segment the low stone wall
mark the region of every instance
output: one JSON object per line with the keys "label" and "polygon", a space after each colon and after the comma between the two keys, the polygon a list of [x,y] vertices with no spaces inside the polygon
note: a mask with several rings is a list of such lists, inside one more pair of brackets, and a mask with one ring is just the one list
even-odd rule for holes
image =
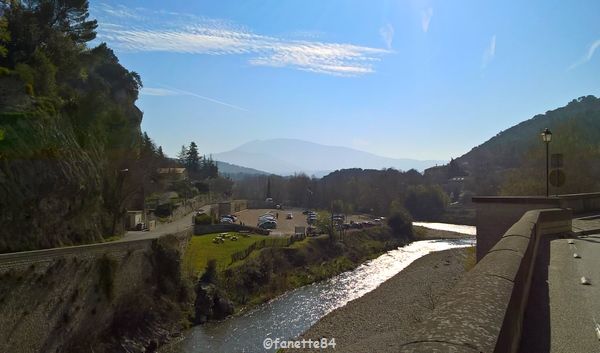
{"label": "low stone wall", "polygon": [[189,214],[191,212],[195,211],[204,206],[209,204],[211,201],[207,195],[200,195],[181,203],[181,205],[173,210],[172,215],[168,218],[169,222],[172,222],[182,218]]}
{"label": "low stone wall", "polygon": [[574,214],[584,214],[600,211],[600,193],[583,193],[579,194],[569,194],[546,197],[514,196],[487,196],[473,197],[472,200],[476,207],[477,247],[477,260],[479,261],[498,241],[505,231],[515,223],[526,212],[530,210],[556,208],[571,209]]}
{"label": "low stone wall", "polygon": [[401,343],[400,352],[489,352],[500,353],[517,351],[521,336],[523,315],[527,303],[539,239],[542,236],[569,229],[572,215],[570,210],[555,209],[528,211],[511,227],[481,260],[457,285],[426,321],[420,324],[410,339]]}
{"label": "low stone wall", "polygon": [[218,212],[219,216],[232,214],[247,209],[247,204],[248,204],[247,200],[231,200],[233,201],[220,202],[218,205]]}
{"label": "low stone wall", "polygon": [[560,203],[558,199],[542,197],[472,197],[476,207],[477,247],[476,252],[477,261],[481,260],[500,239],[505,232],[522,217],[524,213],[530,210],[556,208],[560,208]]}

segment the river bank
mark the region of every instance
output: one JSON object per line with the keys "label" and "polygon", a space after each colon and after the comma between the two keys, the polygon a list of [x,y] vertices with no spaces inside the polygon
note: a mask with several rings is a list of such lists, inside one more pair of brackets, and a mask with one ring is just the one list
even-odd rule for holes
{"label": "river bank", "polygon": [[[331,312],[308,329],[299,339],[308,339],[335,338],[335,351],[350,352],[397,352],[397,343],[411,331],[415,325],[431,313],[442,297],[450,290],[469,268],[474,254],[471,248],[460,248],[431,253],[420,258],[372,291]],[[310,352],[315,350],[290,350],[294,352]]]}
{"label": "river bank", "polygon": [[[373,290],[405,268],[412,262],[429,253],[448,249],[468,246],[472,243],[472,239],[419,240],[391,250],[378,257],[363,263],[353,270],[344,272],[325,280],[291,290],[266,303],[244,311],[221,321],[214,321],[194,327],[176,342],[161,348],[161,352],[200,353],[264,352],[263,340],[269,337],[274,338],[278,337],[287,339],[298,336],[309,329],[315,323],[334,309],[339,308]],[[455,234],[456,237],[465,238],[464,235]]]}

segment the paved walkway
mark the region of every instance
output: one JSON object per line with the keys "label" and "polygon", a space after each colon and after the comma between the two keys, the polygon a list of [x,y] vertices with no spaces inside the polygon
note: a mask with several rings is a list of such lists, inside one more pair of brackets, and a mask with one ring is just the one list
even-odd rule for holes
{"label": "paved walkway", "polygon": [[[600,342],[596,330],[596,326],[600,319],[600,233],[594,235],[580,236],[573,239],[555,239],[550,242],[550,261],[548,269],[548,278],[550,325],[550,352],[600,352]],[[589,285],[582,284],[582,277],[586,278],[590,283]]]}
{"label": "paved walkway", "polygon": [[[525,318],[523,336],[520,349],[520,353],[535,352],[569,353],[574,352],[600,352],[600,314],[600,215],[573,219],[573,234],[541,237],[539,245],[531,291]],[[582,277],[586,278],[589,284],[582,284]]]}
{"label": "paved walkway", "polygon": [[[150,231],[129,231],[125,233],[124,237],[117,241],[131,241],[145,239],[150,239],[157,238],[164,235],[174,233],[180,232],[192,227],[192,220],[195,212],[191,212],[185,216],[175,221],[168,223],[158,224],[154,230]],[[209,214],[212,205],[206,205],[199,207]]]}

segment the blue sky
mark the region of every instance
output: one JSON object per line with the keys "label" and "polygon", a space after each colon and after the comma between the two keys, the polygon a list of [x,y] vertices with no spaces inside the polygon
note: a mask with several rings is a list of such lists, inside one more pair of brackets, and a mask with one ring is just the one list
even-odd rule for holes
{"label": "blue sky", "polygon": [[170,155],[175,155],[184,143],[194,140],[202,153],[222,152],[255,139],[296,138],[331,145],[347,146],[389,157],[427,159],[446,159],[459,156],[501,131],[536,114],[559,107],[582,95],[600,95],[600,1],[423,1],[334,0],[106,1],[91,0],[91,13],[100,21],[98,41],[106,41],[115,51],[124,66],[141,74],[144,86],[137,105],[145,112],[142,127]]}

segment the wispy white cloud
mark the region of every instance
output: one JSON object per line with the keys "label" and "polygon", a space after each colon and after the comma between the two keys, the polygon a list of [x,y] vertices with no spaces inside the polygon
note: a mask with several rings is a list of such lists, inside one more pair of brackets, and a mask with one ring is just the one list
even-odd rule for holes
{"label": "wispy white cloud", "polygon": [[301,70],[341,76],[355,76],[375,72],[374,65],[384,55],[391,53],[389,50],[343,43],[331,43],[313,40],[289,39],[256,34],[244,28],[227,21],[203,18],[182,14],[136,9],[139,18],[127,19],[114,15],[115,9],[105,4],[94,9],[94,14],[101,18],[98,38],[123,51],[138,52],[166,52],[217,55],[249,55],[248,62],[252,65],[278,67],[287,67]]}
{"label": "wispy white cloud", "polygon": [[97,9],[112,17],[131,20],[132,19],[141,20],[142,16],[134,10],[128,8],[122,5],[112,6],[107,4],[101,3],[97,5]]}
{"label": "wispy white cloud", "polygon": [[421,23],[423,32],[427,33],[428,32],[431,21],[433,14],[433,9],[432,7],[428,7],[428,8],[422,11],[421,14]]}
{"label": "wispy white cloud", "polygon": [[394,27],[390,24],[389,23],[385,26],[381,27],[379,32],[388,50],[392,48],[392,45],[394,37]]}
{"label": "wispy white cloud", "polygon": [[147,87],[143,87],[141,91],[142,96],[143,95],[154,96],[169,96],[178,95],[180,94],[172,90],[161,88]]}
{"label": "wispy white cloud", "polygon": [[491,39],[489,44],[484,51],[482,61],[482,69],[485,69],[492,60],[494,59],[496,51],[496,35],[492,35]]}
{"label": "wispy white cloud", "polygon": [[232,104],[213,98],[205,96],[192,92],[179,89],[172,87],[160,85],[164,87],[143,87],[141,91],[141,95],[156,96],[176,96],[180,95],[193,97],[213,103],[228,107],[234,109],[247,112],[248,110],[239,106]]}
{"label": "wispy white cloud", "polygon": [[595,53],[598,48],[600,48],[600,39],[594,41],[589,47],[587,52],[584,56],[574,63],[568,67],[568,70],[571,70],[591,60]]}

